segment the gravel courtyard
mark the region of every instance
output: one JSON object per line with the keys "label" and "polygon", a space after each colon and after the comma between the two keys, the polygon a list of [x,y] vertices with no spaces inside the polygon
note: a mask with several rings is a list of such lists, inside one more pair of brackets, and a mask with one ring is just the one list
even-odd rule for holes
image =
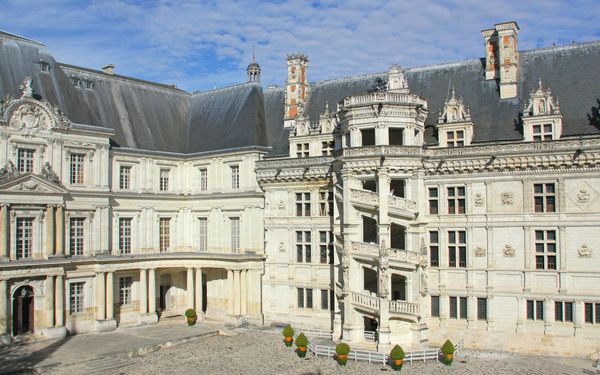
{"label": "gravel courtyard", "polygon": [[[194,342],[162,350],[132,359],[133,364],[107,373],[112,375],[181,374],[291,374],[378,374],[392,369],[388,366],[349,361],[346,367],[340,367],[334,360],[320,357],[316,358],[309,354],[306,359],[299,359],[292,348],[285,348],[281,334],[277,334],[245,330],[235,330],[240,335],[233,337],[216,336],[204,338]],[[406,363],[401,372],[405,374],[595,374],[600,374],[598,370],[592,366],[593,361],[580,359],[519,355],[521,354],[466,349],[458,353],[452,366],[448,367],[442,364],[431,361],[424,363]]]}

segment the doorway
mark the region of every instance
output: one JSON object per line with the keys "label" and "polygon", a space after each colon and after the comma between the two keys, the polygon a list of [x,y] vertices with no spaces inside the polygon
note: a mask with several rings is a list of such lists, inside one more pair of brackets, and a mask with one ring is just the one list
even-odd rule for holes
{"label": "doorway", "polygon": [[170,296],[171,280],[171,274],[162,274],[160,277],[159,287],[160,291],[160,300],[159,302],[161,311],[167,310],[171,310],[171,300]]}
{"label": "doorway", "polygon": [[33,289],[29,286],[22,286],[16,290],[13,296],[13,336],[19,335],[34,331],[34,300]]}
{"label": "doorway", "polygon": [[396,274],[392,274],[392,299],[398,301],[406,301],[406,277]]}

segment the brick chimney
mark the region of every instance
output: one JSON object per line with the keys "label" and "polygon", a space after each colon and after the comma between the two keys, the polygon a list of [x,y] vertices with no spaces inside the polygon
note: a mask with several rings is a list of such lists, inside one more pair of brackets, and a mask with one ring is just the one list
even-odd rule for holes
{"label": "brick chimney", "polygon": [[111,64],[109,64],[102,67],[103,72],[107,74],[112,75],[114,74],[114,70],[115,66]]}
{"label": "brick chimney", "polygon": [[284,121],[284,127],[292,127],[295,118],[299,113],[303,114],[303,110],[307,99],[309,89],[307,75],[308,57],[300,53],[287,56],[288,77],[286,81],[285,106]]}
{"label": "brick chimney", "polygon": [[517,46],[517,37],[519,28],[516,22],[508,22],[504,23],[496,24],[494,29],[481,30],[485,40],[486,58],[486,80],[495,79],[499,79],[501,99],[513,98],[517,96],[518,86],[518,82],[519,54]]}

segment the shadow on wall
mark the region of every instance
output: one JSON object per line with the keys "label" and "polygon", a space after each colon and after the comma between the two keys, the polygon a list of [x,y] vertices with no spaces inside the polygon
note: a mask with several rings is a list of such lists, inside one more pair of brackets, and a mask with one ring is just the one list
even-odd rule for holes
{"label": "shadow on wall", "polygon": [[600,129],[600,99],[596,98],[597,105],[596,107],[592,106],[591,109],[591,114],[587,114],[587,117],[590,125],[596,127],[599,131]]}

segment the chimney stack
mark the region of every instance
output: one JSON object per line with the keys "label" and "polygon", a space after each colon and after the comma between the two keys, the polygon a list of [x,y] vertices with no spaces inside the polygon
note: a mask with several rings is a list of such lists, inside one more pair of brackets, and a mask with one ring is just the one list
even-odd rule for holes
{"label": "chimney stack", "polygon": [[517,47],[517,37],[519,28],[516,22],[507,22],[505,23],[496,24],[494,29],[481,30],[485,40],[486,55],[486,80],[495,79],[499,79],[500,87],[500,95],[501,99],[513,98],[517,96],[518,86],[518,81],[519,55]]}
{"label": "chimney stack", "polygon": [[112,75],[114,74],[114,70],[115,66],[111,64],[109,64],[104,66],[103,65],[102,70],[107,74]]}

